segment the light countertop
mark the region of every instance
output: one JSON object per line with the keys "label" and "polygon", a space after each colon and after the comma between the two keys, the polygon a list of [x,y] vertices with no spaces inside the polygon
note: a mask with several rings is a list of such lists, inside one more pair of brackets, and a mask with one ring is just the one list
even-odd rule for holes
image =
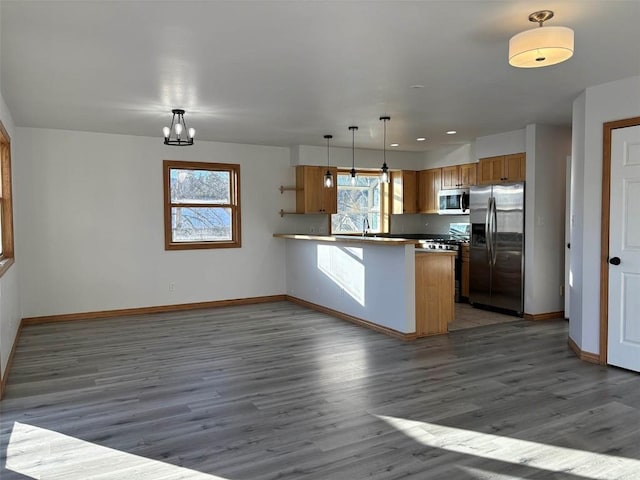
{"label": "light countertop", "polygon": [[281,238],[299,240],[307,240],[328,242],[351,243],[366,243],[380,245],[394,246],[411,244],[415,245],[420,243],[419,240],[412,239],[379,237],[355,235],[317,235],[295,234],[274,234],[273,236],[277,238]]}
{"label": "light countertop", "polygon": [[456,251],[426,249],[420,248],[421,241],[417,239],[393,238],[369,236],[364,237],[360,235],[318,235],[296,234],[272,234],[276,238],[280,238],[298,240],[317,241],[339,243],[347,243],[370,244],[385,246],[416,245],[416,253],[434,254],[457,255]]}

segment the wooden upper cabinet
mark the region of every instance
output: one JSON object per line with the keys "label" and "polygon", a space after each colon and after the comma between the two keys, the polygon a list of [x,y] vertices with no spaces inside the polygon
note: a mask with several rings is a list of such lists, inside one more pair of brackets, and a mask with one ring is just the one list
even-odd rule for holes
{"label": "wooden upper cabinet", "polygon": [[504,156],[499,156],[497,157],[492,157],[480,159],[478,166],[478,184],[489,184],[502,182],[503,174]]}
{"label": "wooden upper cabinet", "polygon": [[505,155],[480,159],[478,165],[478,184],[484,184],[525,181],[526,176],[526,158],[525,153],[519,153],[517,154]]}
{"label": "wooden upper cabinet", "polygon": [[469,164],[465,164],[459,165],[460,175],[460,187],[464,188],[472,186],[477,184],[477,163],[471,163]]}
{"label": "wooden upper cabinet", "polygon": [[394,171],[391,175],[392,185],[391,214],[404,214],[417,213],[417,171],[402,170],[404,171]]}
{"label": "wooden upper cabinet", "polygon": [[437,213],[438,209],[438,195],[442,186],[442,168],[419,171],[418,174],[418,209],[419,213]]}
{"label": "wooden upper cabinet", "polygon": [[337,167],[329,167],[334,179],[334,186],[330,188],[324,187],[324,176],[328,167],[316,166],[296,166],[296,213],[327,213],[325,214],[337,213]]}
{"label": "wooden upper cabinet", "polygon": [[442,167],[442,189],[451,189],[466,188],[472,185],[476,185],[477,177],[477,167],[475,163],[469,163],[471,164],[466,164]]}
{"label": "wooden upper cabinet", "polygon": [[459,166],[456,165],[452,166],[442,167],[442,189],[452,189],[459,188],[460,180],[460,175]]}
{"label": "wooden upper cabinet", "polygon": [[524,181],[526,177],[526,168],[525,153],[518,153],[518,154],[505,155],[505,168],[504,166],[505,181],[509,181],[513,182],[518,181]]}

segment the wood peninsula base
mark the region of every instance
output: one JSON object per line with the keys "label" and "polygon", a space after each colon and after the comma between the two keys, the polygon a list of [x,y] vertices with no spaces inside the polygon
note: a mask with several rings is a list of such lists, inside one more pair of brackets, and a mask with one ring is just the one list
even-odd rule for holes
{"label": "wood peninsula base", "polygon": [[418,337],[448,333],[448,324],[454,320],[454,306],[455,284],[454,272],[455,252],[422,253],[416,249],[415,262],[415,287],[416,333]]}

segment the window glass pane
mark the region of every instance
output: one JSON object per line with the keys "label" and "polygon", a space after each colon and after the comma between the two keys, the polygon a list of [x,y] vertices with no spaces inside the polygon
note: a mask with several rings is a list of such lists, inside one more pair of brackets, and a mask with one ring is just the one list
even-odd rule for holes
{"label": "window glass pane", "polygon": [[231,190],[230,171],[224,171],[198,170],[190,169],[170,169],[171,203],[222,204],[231,204]]}
{"label": "window glass pane", "polygon": [[231,208],[215,207],[173,207],[171,210],[172,224],[172,242],[232,241],[232,215]]}
{"label": "window glass pane", "polygon": [[358,175],[355,187],[351,185],[351,178],[349,174],[339,174],[337,183],[338,199],[338,213],[332,216],[332,233],[361,233],[366,225],[365,218],[369,224],[367,230],[371,232],[381,232],[380,197],[380,183],[378,175]]}

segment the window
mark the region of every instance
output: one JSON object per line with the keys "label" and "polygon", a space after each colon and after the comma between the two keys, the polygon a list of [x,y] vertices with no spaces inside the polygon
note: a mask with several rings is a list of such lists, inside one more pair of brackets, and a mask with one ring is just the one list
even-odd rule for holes
{"label": "window", "polygon": [[12,194],[11,169],[11,159],[10,138],[2,123],[0,121],[0,235],[1,239],[0,246],[0,277],[13,263],[14,248],[13,227]]}
{"label": "window", "polygon": [[237,248],[241,246],[240,221],[240,166],[235,164],[174,161],[164,160],[165,232],[165,250],[216,248]]}
{"label": "window", "polygon": [[337,214],[332,214],[331,226],[333,234],[350,233],[362,233],[368,220],[369,232],[378,233],[387,231],[387,184],[380,184],[379,172],[358,172],[355,185],[351,185],[351,178],[349,172],[339,171],[337,178]]}

